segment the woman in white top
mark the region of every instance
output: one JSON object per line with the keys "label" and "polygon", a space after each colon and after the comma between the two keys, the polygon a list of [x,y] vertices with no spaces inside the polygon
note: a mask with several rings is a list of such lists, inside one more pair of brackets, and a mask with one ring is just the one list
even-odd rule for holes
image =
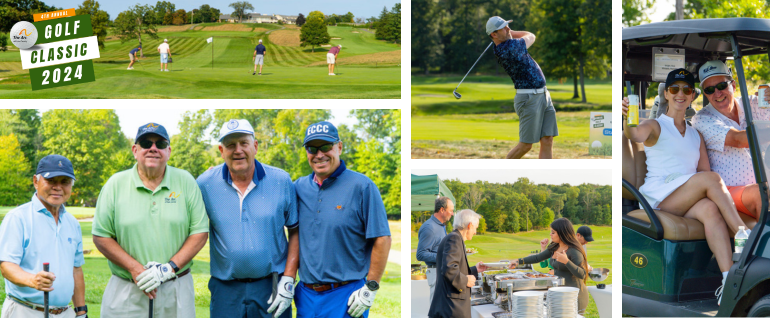
{"label": "woman in white top", "polygon": [[[696,219],[703,223],[708,244],[716,259],[724,279],[733,263],[731,259],[730,232],[737,232],[739,226],[745,226],[725,185],[717,173],[711,172],[704,141],[697,130],[687,124],[685,120],[685,112],[693,100],[694,76],[686,69],[678,69],[668,73],[665,95],[669,105],[666,113],[657,118],[643,121],[636,127],[629,127],[624,119],[624,135],[631,140],[644,144],[648,172],[644,184],[639,190],[653,208],[687,218]],[[623,115],[626,116],[628,111],[628,99],[623,99]],[[716,293],[721,301],[721,286]]]}

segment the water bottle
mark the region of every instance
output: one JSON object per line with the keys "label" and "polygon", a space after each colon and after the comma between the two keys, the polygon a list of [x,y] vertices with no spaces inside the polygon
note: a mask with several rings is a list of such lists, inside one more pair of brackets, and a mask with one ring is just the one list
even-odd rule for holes
{"label": "water bottle", "polygon": [[739,226],[739,231],[736,233],[735,238],[735,252],[738,253],[742,253],[745,243],[748,238],[749,237],[747,232],[746,231],[744,226]]}

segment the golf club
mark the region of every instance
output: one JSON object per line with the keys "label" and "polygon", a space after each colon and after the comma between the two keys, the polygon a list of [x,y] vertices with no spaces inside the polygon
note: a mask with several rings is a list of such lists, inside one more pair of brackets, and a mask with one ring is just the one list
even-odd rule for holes
{"label": "golf club", "polygon": [[153,313],[154,301],[153,299],[149,299],[149,317],[152,318],[153,318]]}
{"label": "golf club", "polygon": [[[272,272],[273,290],[272,297],[273,302],[275,302],[278,296],[278,284],[280,279],[280,275],[276,272]],[[275,318],[277,310],[273,312],[272,317]]]}
{"label": "golf club", "polygon": [[[45,291],[44,294],[44,317],[47,318],[49,317],[49,292]],[[49,263],[45,262],[47,263],[43,263],[43,271],[48,272],[49,270]]]}
{"label": "golf club", "polygon": [[467,76],[480,59],[494,42],[491,42],[487,47],[482,53],[477,60],[469,70],[460,82],[453,92],[453,94],[456,99],[460,99],[462,97],[461,94],[458,93],[457,90]]}

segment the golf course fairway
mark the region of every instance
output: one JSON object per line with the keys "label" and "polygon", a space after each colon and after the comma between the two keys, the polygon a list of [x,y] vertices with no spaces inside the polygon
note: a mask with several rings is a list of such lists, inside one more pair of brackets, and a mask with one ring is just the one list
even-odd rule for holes
{"label": "golf course fairway", "polygon": [[[343,45],[337,61],[336,76],[329,76],[326,61],[327,47],[300,47],[299,42],[299,29],[294,25],[206,23],[186,26],[160,27],[157,40],[144,35],[143,57],[134,64],[133,70],[128,70],[128,52],[139,44],[136,39],[124,43],[111,36],[100,51],[100,58],[94,60],[96,82],[48,89],[31,92],[28,70],[21,70],[20,56],[16,48],[0,53],[0,98],[21,99],[29,98],[78,99],[100,98],[141,99],[172,98],[177,99],[237,99],[266,98],[275,99],[400,98],[400,45],[376,40],[371,30],[348,27],[329,27],[330,45]],[[160,72],[159,55],[156,48],[164,39],[168,39],[173,60],[169,72]],[[262,75],[252,75],[254,49],[260,38],[267,49]],[[205,40],[214,37],[213,46]]]}

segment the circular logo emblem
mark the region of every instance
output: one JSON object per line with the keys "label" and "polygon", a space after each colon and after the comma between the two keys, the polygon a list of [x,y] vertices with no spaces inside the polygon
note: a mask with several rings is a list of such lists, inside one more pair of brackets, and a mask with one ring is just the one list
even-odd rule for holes
{"label": "circular logo emblem", "polygon": [[370,294],[368,291],[365,291],[363,294],[364,298],[369,298]]}
{"label": "circular logo emblem", "polygon": [[164,272],[168,272],[168,268],[166,267],[161,267],[162,271]]}
{"label": "circular logo emblem", "polygon": [[14,45],[20,49],[28,49],[35,45],[38,37],[38,33],[35,26],[31,23],[26,21],[20,21],[15,24],[11,29],[10,35],[11,41]]}
{"label": "circular logo emblem", "polygon": [[238,127],[238,125],[239,125],[237,120],[236,120],[233,119],[228,122],[227,127],[228,129],[232,130]]}
{"label": "circular logo emblem", "polygon": [[286,285],[285,289],[289,292],[291,292],[293,288],[293,285],[291,283],[287,283],[284,285]]}

